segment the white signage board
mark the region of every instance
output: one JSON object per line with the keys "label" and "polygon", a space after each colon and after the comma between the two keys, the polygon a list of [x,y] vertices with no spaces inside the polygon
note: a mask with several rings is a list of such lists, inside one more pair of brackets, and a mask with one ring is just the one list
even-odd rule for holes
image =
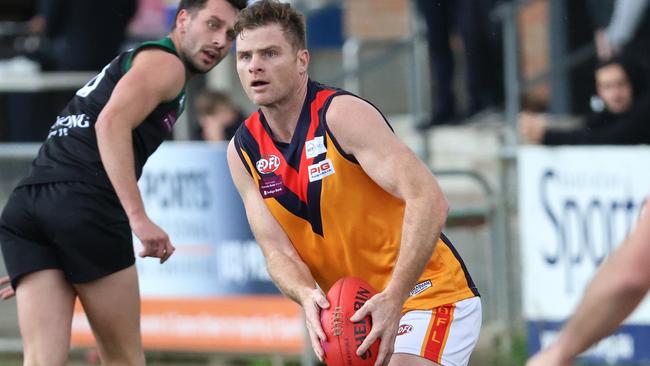
{"label": "white signage board", "polygon": [[[611,251],[619,245],[636,222],[643,203],[650,193],[650,148],[646,147],[521,147],[518,156],[519,190],[519,207],[523,280],[524,315],[528,323],[529,346],[531,353],[548,344],[579,302],[585,289],[597,268]],[[602,342],[585,354],[586,358],[595,360],[637,362],[650,360],[650,300],[646,299],[615,335]]]}

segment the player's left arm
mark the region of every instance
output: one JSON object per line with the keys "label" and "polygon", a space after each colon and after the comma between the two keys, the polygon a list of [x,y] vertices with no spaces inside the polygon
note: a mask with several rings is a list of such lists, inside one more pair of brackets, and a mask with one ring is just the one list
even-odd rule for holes
{"label": "player's left arm", "polygon": [[617,250],[605,261],[592,280],[574,314],[562,330],[557,340],[548,348],[530,360],[526,366],[569,366],[578,355],[596,342],[615,330],[620,324],[639,304],[647,294],[650,289],[650,204],[646,203],[645,208],[635,228]]}
{"label": "player's left arm", "polygon": [[363,354],[377,337],[383,338],[377,364],[381,365],[391,353],[403,305],[412,289],[421,275],[434,250],[436,242],[447,217],[448,204],[434,176],[425,164],[417,158],[413,152],[395,136],[380,113],[368,103],[356,97],[346,95],[335,97],[326,115],[329,128],[345,152],[354,156],[371,179],[386,191],[405,202],[405,209],[399,255],[390,281],[384,291],[377,295],[355,314],[351,320],[356,321],[371,313],[373,318],[373,330],[359,348],[358,354]]}
{"label": "player's left arm", "polygon": [[232,179],[243,201],[248,221],[252,231],[265,257],[268,271],[275,284],[284,294],[302,306],[306,324],[312,346],[319,360],[323,361],[324,353],[320,343],[326,339],[320,320],[321,309],[329,308],[329,304],[322,290],[318,288],[309,268],[299,255],[286,233],[267,207],[257,185],[246,170],[243,162],[239,156],[233,139],[228,145],[227,159]]}

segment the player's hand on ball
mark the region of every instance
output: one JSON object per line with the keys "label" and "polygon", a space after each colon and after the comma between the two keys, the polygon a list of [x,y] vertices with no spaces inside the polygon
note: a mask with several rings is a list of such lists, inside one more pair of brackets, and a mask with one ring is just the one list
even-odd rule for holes
{"label": "player's hand on ball", "polygon": [[324,352],[321,345],[321,341],[326,341],[326,336],[321,325],[320,318],[321,309],[327,309],[330,305],[321,289],[315,288],[306,293],[301,300],[301,305],[305,314],[306,325],[314,352],[320,361],[323,362],[324,356]]}
{"label": "player's hand on ball", "polygon": [[132,221],[131,220],[130,224],[134,233],[141,242],[143,247],[139,254],[140,257],[155,257],[160,258],[160,263],[164,263],[173,253],[175,249],[171,243],[168,234],[147,217],[143,217]]}
{"label": "player's hand on ball", "polygon": [[2,300],[6,300],[14,296],[15,294],[14,290],[13,289],[10,284],[10,280],[9,276],[5,276],[1,278],[0,279],[0,286],[6,286],[1,289],[0,290],[0,297]]}
{"label": "player's hand on ball", "polygon": [[391,298],[385,293],[381,292],[369,299],[349,320],[355,322],[359,321],[369,314],[372,319],[372,330],[357,349],[357,355],[361,355],[379,338],[381,341],[375,366],[387,365],[393,352],[394,343],[397,333],[401,316],[402,303],[398,300]]}

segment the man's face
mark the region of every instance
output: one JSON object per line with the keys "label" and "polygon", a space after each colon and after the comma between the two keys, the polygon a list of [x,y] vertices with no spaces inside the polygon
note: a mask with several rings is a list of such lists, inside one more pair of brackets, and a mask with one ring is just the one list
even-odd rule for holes
{"label": "man's face", "polygon": [[196,73],[206,73],[219,63],[228,53],[233,41],[233,26],[238,10],[225,0],[208,0],[205,6],[199,10],[195,10],[191,13],[183,9],[177,19],[176,28],[181,34],[181,45],[179,53],[186,64]]}
{"label": "man's face", "polygon": [[612,64],[601,68],[596,72],[597,92],[604,102],[607,109],[612,113],[617,114],[625,112],[631,108],[633,100],[633,92],[631,84],[623,68],[620,64]]}
{"label": "man's face", "polygon": [[237,53],[237,69],[241,83],[249,98],[253,103],[259,106],[270,106],[282,102],[298,89],[306,74],[309,58],[307,50],[296,50],[287,38],[280,25],[276,24],[271,24],[253,29],[244,29],[238,37],[236,45]]}

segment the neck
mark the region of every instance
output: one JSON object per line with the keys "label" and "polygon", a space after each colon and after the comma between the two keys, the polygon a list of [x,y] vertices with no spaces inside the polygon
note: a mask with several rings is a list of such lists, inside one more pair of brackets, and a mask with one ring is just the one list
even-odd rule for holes
{"label": "neck", "polygon": [[169,38],[170,38],[174,46],[177,51],[180,50],[181,43],[180,40],[178,33],[176,31],[172,31],[166,36]]}
{"label": "neck", "polygon": [[289,143],[295,130],[306,96],[307,92],[308,77],[306,74],[298,87],[285,98],[274,104],[260,107],[273,134],[275,139],[280,142]]}

